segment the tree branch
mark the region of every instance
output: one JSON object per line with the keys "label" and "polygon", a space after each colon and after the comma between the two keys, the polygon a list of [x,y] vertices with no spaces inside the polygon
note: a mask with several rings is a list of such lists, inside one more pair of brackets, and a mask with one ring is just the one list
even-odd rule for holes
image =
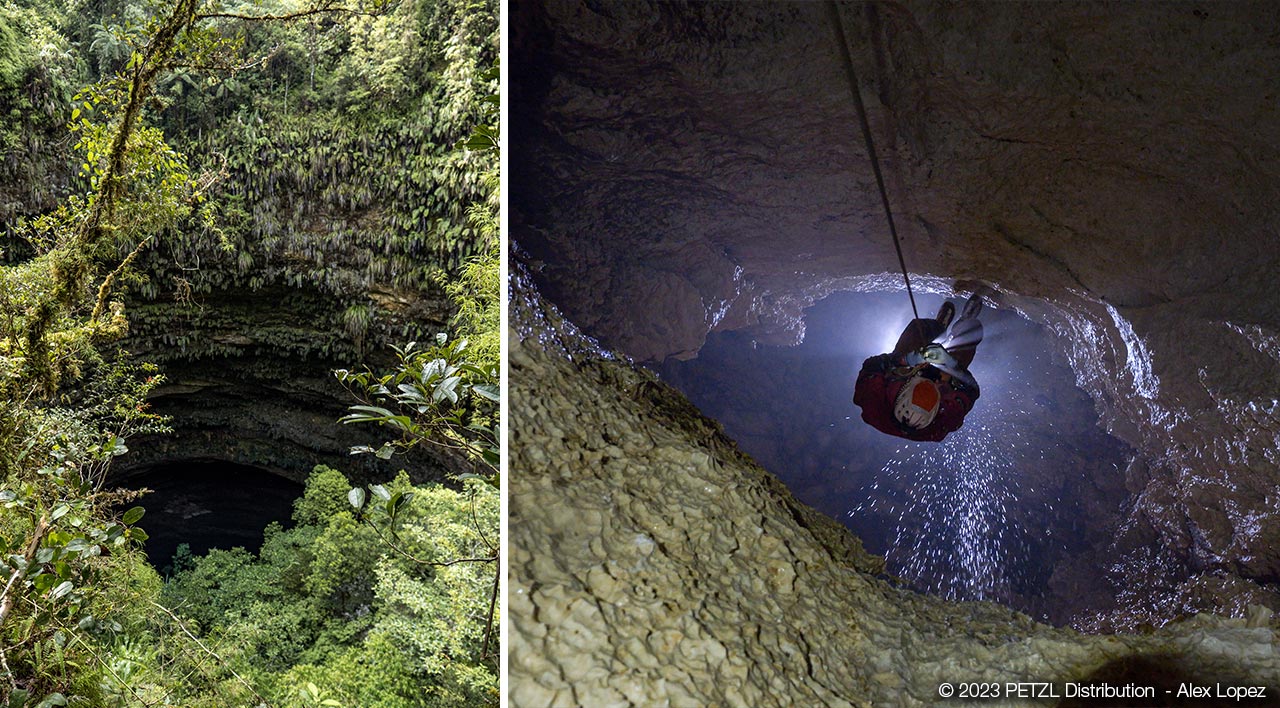
{"label": "tree branch", "polygon": [[101,318],[109,296],[116,280],[128,267],[145,247],[154,239],[154,234],[142,240],[135,248],[103,281],[98,290],[95,306],[90,317],[91,324],[99,322]]}
{"label": "tree branch", "polygon": [[4,624],[15,603],[17,595],[10,593],[14,586],[26,576],[26,571],[34,561],[39,546],[49,528],[49,516],[42,516],[33,531],[32,536],[24,553],[25,565],[21,568],[15,569],[0,596],[0,627]]}
{"label": "tree branch", "polygon": [[[495,570],[495,576],[486,625],[486,632],[482,652],[482,657],[487,657],[489,653],[489,648],[491,636],[494,624],[494,618],[497,598],[499,589],[501,572],[500,564]],[[495,561],[497,556],[495,553]]]}
{"label": "tree branch", "polygon": [[7,662],[5,652],[3,647],[0,647],[0,669],[3,669],[4,675],[8,680],[9,686],[11,690],[17,690],[17,685],[14,675]]}
{"label": "tree branch", "polygon": [[484,558],[464,558],[441,562],[429,561],[420,559],[395,545],[390,539],[386,538],[376,524],[366,518],[365,521],[375,532],[379,539],[395,552],[417,564],[439,567],[446,567],[461,563],[478,562],[485,563],[497,561],[498,557],[496,553],[493,557]]}

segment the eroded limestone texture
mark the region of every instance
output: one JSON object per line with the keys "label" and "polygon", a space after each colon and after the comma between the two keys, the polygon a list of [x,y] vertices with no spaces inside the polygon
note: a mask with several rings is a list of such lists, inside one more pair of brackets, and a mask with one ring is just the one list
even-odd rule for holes
{"label": "eroded limestone texture", "polygon": [[[1005,305],[1052,330],[1106,429],[1138,451],[1125,473],[1121,518],[1104,536],[1123,609],[1099,620],[1097,627],[1134,627],[1206,610],[1241,614],[1250,602],[1276,604],[1280,562],[1280,298],[1276,297],[1280,125],[1274,75],[1280,56],[1280,16],[1266,3],[840,3],[839,7],[910,268],[923,288],[941,292],[953,281],[983,280],[1001,290]],[[803,333],[801,310],[832,291],[893,289],[900,278],[826,3],[603,3],[545,0],[512,6],[512,229],[544,294],[604,347],[646,362],[695,356],[709,331],[739,331],[769,343],[795,342]]]}
{"label": "eroded limestone texture", "polygon": [[[798,503],[770,474],[758,467],[678,393],[644,371],[578,350],[574,358],[546,351],[536,338],[510,333],[510,569],[508,604],[512,706],[913,706],[936,702],[942,681],[1054,682],[1061,697],[1066,682],[1096,680],[1152,686],[1164,700],[1180,681],[1266,686],[1272,697],[1280,687],[1280,647],[1269,609],[1253,607],[1247,619],[1197,617],[1170,624],[1150,635],[1096,636],[1041,625],[996,604],[950,603],[893,587],[874,576],[880,566],[842,526]],[[982,705],[1022,705],[1027,700],[997,700]],[[543,320],[516,313],[514,319],[524,325]]]}

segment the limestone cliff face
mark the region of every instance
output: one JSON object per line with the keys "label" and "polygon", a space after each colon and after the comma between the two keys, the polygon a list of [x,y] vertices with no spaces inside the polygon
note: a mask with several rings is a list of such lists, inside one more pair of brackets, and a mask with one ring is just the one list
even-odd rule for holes
{"label": "limestone cliff face", "polygon": [[[302,483],[317,463],[343,470],[358,480],[386,480],[403,468],[419,480],[440,480],[462,461],[424,451],[390,461],[377,460],[371,455],[349,455],[350,447],[380,442],[380,432],[367,426],[344,426],[337,422],[354,400],[332,374],[335,368],[357,368],[366,360],[372,368],[389,367],[393,362],[384,345],[393,338],[383,333],[369,333],[370,346],[381,344],[372,352],[363,352],[343,326],[340,299],[303,288],[276,287],[259,291],[233,290],[194,295],[188,303],[165,302],[139,303],[132,311],[131,335],[123,345],[138,358],[159,364],[167,382],[153,392],[151,403],[156,412],[170,416],[174,433],[139,440],[112,473],[119,481],[158,465],[206,461],[221,461],[264,469]],[[415,326],[445,331],[450,309],[446,299],[407,291],[398,303],[381,311],[384,322],[411,319]]]}
{"label": "limestone cliff face", "polygon": [[[924,290],[943,291],[951,281],[985,281],[1001,292],[1003,305],[1051,328],[1107,429],[1138,450],[1123,480],[1129,495],[1116,534],[1120,560],[1137,575],[1158,555],[1182,574],[1168,606],[1241,612],[1246,601],[1263,601],[1280,576],[1280,299],[1276,295],[1280,124],[1273,71],[1280,56],[1280,21],[1266,4],[908,3],[838,5],[910,267]],[[548,0],[513,7],[513,230],[544,293],[602,345],[646,363],[695,356],[709,331],[739,330],[766,342],[793,342],[803,335],[801,309],[832,291],[893,289],[900,278],[826,3],[588,3]]]}

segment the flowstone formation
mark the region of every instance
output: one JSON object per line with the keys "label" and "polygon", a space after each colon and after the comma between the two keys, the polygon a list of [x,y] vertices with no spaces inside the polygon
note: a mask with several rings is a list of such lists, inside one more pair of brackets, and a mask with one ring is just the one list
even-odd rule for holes
{"label": "flowstone formation", "polygon": [[996,682],[1000,692],[983,705],[1023,705],[1036,693],[1015,694],[1006,683],[1040,682],[1071,706],[1070,684],[1111,687],[1111,698],[1149,698],[1142,705],[1169,705],[1181,684],[1263,687],[1272,698],[1280,687],[1280,644],[1270,610],[1254,605],[1243,619],[1199,616],[1168,625],[1149,635],[1095,636],[1037,624],[1020,614],[990,603],[954,603],[900,589],[875,576],[882,566],[840,525],[796,501],[770,474],[756,465],[680,395],[650,373],[578,348],[565,351],[562,334],[528,329],[548,316],[524,313],[524,332],[510,332],[510,562],[509,607],[511,703],[520,706],[720,705],[725,706],[911,706],[935,703],[962,682]]}
{"label": "flowstone formation", "polygon": [[[1122,471],[1123,492],[1090,503],[1112,503],[1116,522],[1096,534],[1117,604],[1081,627],[1131,630],[1208,610],[1242,617],[1250,603],[1280,607],[1280,300],[1274,296],[1280,126],[1273,81],[1280,19],[1263,4],[837,3],[834,21],[827,3],[588,3],[548,0],[514,6],[511,23],[513,92],[512,231],[543,294],[604,347],[646,363],[696,356],[709,332],[738,332],[767,344],[794,344],[804,336],[802,310],[835,291],[892,291],[902,283],[836,37],[843,27],[910,269],[922,283],[985,282],[999,291],[1003,306],[1048,329],[1105,429],[1135,451]],[[1114,490],[1114,477],[1093,485]]]}

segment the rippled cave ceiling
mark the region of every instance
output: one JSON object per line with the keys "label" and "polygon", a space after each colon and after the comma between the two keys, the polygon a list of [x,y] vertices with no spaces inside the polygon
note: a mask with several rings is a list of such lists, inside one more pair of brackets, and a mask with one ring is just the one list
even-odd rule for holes
{"label": "rippled cave ceiling", "polygon": [[[1280,608],[1280,309],[1273,278],[1280,261],[1280,131],[1274,67],[1280,66],[1280,18],[1265,4],[962,3],[906,2],[838,5],[908,263],[919,289],[936,297],[988,282],[1000,295],[996,313],[1035,330],[1016,346],[1039,347],[1058,378],[1022,381],[1030,406],[1056,407],[1062,423],[1048,455],[1014,471],[1053,493],[1012,490],[1010,521],[1026,530],[1053,499],[1066,509],[1045,517],[1046,529],[1076,535],[1037,576],[1042,598],[995,597],[1034,614],[1092,629],[1132,629],[1206,611],[1241,616],[1250,603]],[[926,493],[913,477],[893,487],[890,443],[849,446],[858,459],[830,459],[821,437],[854,435],[816,426],[803,400],[747,412],[733,405],[731,386],[763,375],[759,351],[800,358],[808,320],[829,297],[883,298],[901,308],[906,298],[826,3],[609,3],[544,1],[513,4],[510,26],[512,91],[511,223],[518,259],[545,298],[603,346],[657,370],[725,425],[726,431],[804,499],[856,529],[877,552],[871,503],[904,504]],[[796,449],[770,454],[735,431],[734,416]],[[845,379],[828,384],[846,401],[863,354],[844,349]],[[994,459],[1014,459],[1016,443],[1005,430],[983,443]],[[1016,344],[985,342],[974,367]],[[981,435],[973,421],[955,435]]]}
{"label": "rippled cave ceiling", "polygon": [[[292,501],[301,494],[302,484],[318,464],[341,470],[356,484],[388,481],[402,468],[416,481],[439,481],[463,468],[465,460],[419,449],[389,460],[349,453],[352,447],[380,443],[379,431],[337,422],[357,400],[332,375],[336,368],[388,368],[394,361],[381,331],[361,345],[343,331],[341,302],[335,297],[300,287],[273,287],[260,290],[218,289],[195,295],[185,303],[163,295],[152,300],[136,297],[130,308],[131,332],[123,346],[141,360],[157,363],[166,380],[148,398],[153,411],[169,417],[170,433],[134,437],[129,453],[112,466],[111,482],[122,487],[152,490],[137,502],[148,510],[142,523],[150,537],[145,548],[155,567],[165,569],[180,542],[198,556],[212,548],[259,548],[268,522],[291,525]],[[382,303],[388,326],[399,326],[407,319],[442,330],[450,312],[441,294],[404,291]]]}
{"label": "rippled cave ceiling", "polygon": [[[317,463],[341,469],[359,481],[387,479],[402,467],[418,480],[439,480],[459,462],[423,452],[386,462],[369,455],[350,456],[350,447],[369,444],[377,437],[359,426],[344,426],[337,422],[355,400],[333,376],[334,369],[357,367],[362,360],[375,369],[394,361],[384,345],[362,352],[343,331],[341,303],[337,298],[302,287],[277,287],[260,290],[224,289],[196,295],[186,304],[167,297],[134,302],[131,309],[135,321],[125,347],[139,359],[158,363],[166,382],[154,391],[150,401],[155,411],[171,417],[172,433],[142,439],[112,472],[119,481],[156,466],[179,465],[185,460],[211,460],[263,469],[301,484]],[[387,306],[386,318],[397,325],[407,319],[442,328],[450,315],[447,303],[440,294],[405,292]],[[380,335],[374,341],[381,345],[387,337]]]}

